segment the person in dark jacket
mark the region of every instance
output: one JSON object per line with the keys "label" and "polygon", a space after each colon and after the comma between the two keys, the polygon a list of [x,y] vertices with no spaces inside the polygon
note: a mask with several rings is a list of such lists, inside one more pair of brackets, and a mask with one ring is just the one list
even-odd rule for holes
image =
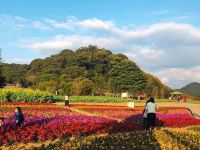
{"label": "person in dark jacket", "polygon": [[16,107],[14,115],[15,123],[16,121],[16,126],[22,126],[24,121],[24,117],[22,112],[21,107]]}

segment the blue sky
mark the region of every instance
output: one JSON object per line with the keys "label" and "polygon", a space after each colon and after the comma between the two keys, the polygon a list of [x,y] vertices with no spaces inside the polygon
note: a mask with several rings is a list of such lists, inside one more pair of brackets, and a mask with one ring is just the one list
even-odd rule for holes
{"label": "blue sky", "polygon": [[200,0],[156,0],[152,1],[148,0],[142,0],[138,1],[130,0],[76,0],[34,0],[30,1],[24,0],[0,0],[0,47],[2,50],[2,56],[4,61],[10,63],[29,63],[36,58],[43,58],[56,53],[63,49],[68,48],[74,50],[82,46],[86,46],[92,44],[109,49],[114,53],[123,53],[138,64],[142,69],[155,75],[168,85],[174,88],[178,88],[190,82],[200,82],[200,65],[199,61],[200,51]]}

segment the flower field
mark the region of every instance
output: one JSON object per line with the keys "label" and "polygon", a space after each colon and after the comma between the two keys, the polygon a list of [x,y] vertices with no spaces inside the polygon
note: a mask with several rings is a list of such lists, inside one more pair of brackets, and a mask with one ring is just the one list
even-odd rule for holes
{"label": "flower field", "polygon": [[[130,108],[123,106],[99,105],[74,104],[70,107],[58,106],[50,103],[22,102],[0,102],[0,116],[5,117],[4,124],[0,131],[0,145],[3,147],[10,147],[22,145],[26,146],[32,144],[32,145],[39,143],[43,143],[50,141],[45,147],[48,149],[56,149],[56,147],[62,149],[71,149],[70,146],[72,146],[76,149],[83,147],[86,149],[95,149],[95,145],[97,149],[107,149],[111,147],[117,149],[116,145],[120,148],[129,145],[128,149],[137,149],[141,144],[144,148],[153,147],[161,149],[165,147],[165,141],[173,141],[175,145],[184,147],[197,148],[200,144],[199,138],[200,136],[200,120],[193,117],[188,109],[175,107],[167,107],[159,108],[157,115],[157,130],[153,132],[147,132],[142,129],[142,107]],[[24,126],[19,128],[15,127],[15,123],[13,117],[14,110],[16,106],[20,106],[22,108],[25,119]]]}
{"label": "flower field", "polygon": [[[86,105],[74,104],[71,106],[77,109],[96,114],[96,115],[113,118],[124,122],[130,122],[134,123],[138,122],[141,123],[142,121],[142,115],[143,107],[127,108],[129,107],[123,106],[112,106],[96,105],[90,106],[92,105]],[[194,118],[189,110],[185,108],[173,107],[161,107],[163,108],[159,108],[159,110],[157,113],[157,125],[159,126],[172,127],[184,127],[190,125],[198,125],[200,122],[198,119]]]}

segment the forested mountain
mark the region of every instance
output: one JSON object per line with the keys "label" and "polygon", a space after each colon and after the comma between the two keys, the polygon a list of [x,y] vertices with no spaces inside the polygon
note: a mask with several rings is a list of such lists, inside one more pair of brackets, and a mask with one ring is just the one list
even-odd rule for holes
{"label": "forested mountain", "polygon": [[200,83],[196,82],[192,82],[194,83],[191,83],[187,85],[180,89],[180,91],[186,94],[196,97],[200,97]]}
{"label": "forested mountain", "polygon": [[2,73],[7,83],[20,83],[25,87],[29,87],[38,88],[42,90],[46,90],[52,92],[58,91],[62,94],[79,95],[88,95],[92,93],[96,94],[109,93],[116,93],[128,91],[137,94],[145,92],[149,95],[153,95],[156,97],[163,97],[169,92],[170,88],[162,84],[159,79],[149,74],[143,72],[134,62],[129,60],[126,55],[120,54],[112,54],[110,50],[100,49],[95,46],[89,45],[89,46],[80,48],[75,51],[70,50],[66,49],[55,55],[53,55],[44,59],[36,59],[32,61],[29,65],[7,64],[3,64],[3,69]]}

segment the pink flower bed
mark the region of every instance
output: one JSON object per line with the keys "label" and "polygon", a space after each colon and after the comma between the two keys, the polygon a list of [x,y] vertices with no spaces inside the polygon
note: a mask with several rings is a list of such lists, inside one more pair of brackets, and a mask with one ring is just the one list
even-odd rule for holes
{"label": "pink flower bed", "polygon": [[[92,113],[98,114],[98,115],[102,116],[113,117],[111,118],[121,119],[125,122],[135,123],[142,122],[143,116],[142,111],[143,113],[143,107],[129,108],[125,106],[105,106],[97,105],[93,106],[87,105],[72,105],[72,107],[82,110]],[[191,113],[187,108],[173,107],[160,107],[157,113],[157,125],[161,126],[180,127],[184,127],[188,125],[198,125],[200,124],[200,120],[193,117]]]}
{"label": "pink flower bed", "polygon": [[140,115],[141,113],[141,107],[138,107],[134,109],[133,108],[129,108],[125,106],[113,106],[97,105],[92,106],[90,105],[81,105],[75,104],[77,105],[72,105],[72,107],[77,109],[92,113],[102,116],[103,116],[119,119],[124,119],[134,115]]}

